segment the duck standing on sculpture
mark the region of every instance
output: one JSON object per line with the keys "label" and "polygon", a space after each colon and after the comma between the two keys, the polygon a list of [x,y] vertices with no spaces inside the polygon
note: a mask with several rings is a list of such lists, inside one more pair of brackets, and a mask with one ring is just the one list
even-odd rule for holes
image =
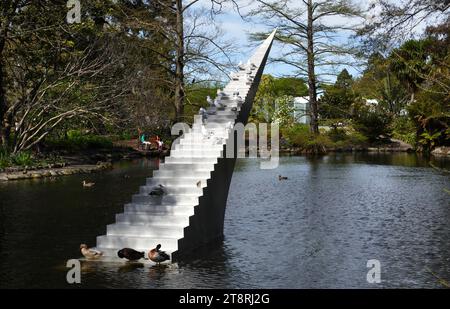
{"label": "duck standing on sculpture", "polygon": [[207,95],[206,99],[207,103],[211,106],[209,107],[213,107],[214,106],[214,102],[209,95],[208,97]]}
{"label": "duck standing on sculpture", "polygon": [[80,247],[81,252],[83,256],[87,259],[96,259],[100,258],[103,254],[101,251],[90,248],[85,244],[81,244]]}
{"label": "duck standing on sculpture", "polygon": [[148,254],[148,258],[152,261],[158,264],[158,265],[162,262],[167,261],[165,260],[170,260],[170,256],[165,252],[164,251],[160,251],[161,245],[162,244],[158,244],[156,247],[156,248],[150,250]]}
{"label": "duck standing on sculpture", "polygon": [[149,195],[152,196],[162,196],[168,193],[167,192],[166,188],[161,184],[158,185],[153,187],[150,192]]}
{"label": "duck standing on sculpture", "polygon": [[145,252],[140,252],[130,248],[123,248],[117,252],[118,257],[120,258],[124,258],[130,261],[136,261],[142,258],[144,258],[145,254]]}
{"label": "duck standing on sculpture", "polygon": [[216,98],[213,103],[215,107],[219,110],[223,110],[225,106],[222,102],[221,104],[221,100],[220,98]]}

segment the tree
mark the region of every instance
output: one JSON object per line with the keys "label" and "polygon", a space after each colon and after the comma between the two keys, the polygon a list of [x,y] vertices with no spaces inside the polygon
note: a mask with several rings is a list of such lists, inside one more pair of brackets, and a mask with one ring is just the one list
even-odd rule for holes
{"label": "tree", "polygon": [[274,91],[277,96],[281,96],[285,95],[295,97],[300,97],[308,95],[308,89],[303,79],[292,77],[282,77],[280,78],[276,78],[273,85]]}
{"label": "tree", "polygon": [[[318,125],[318,118],[319,108],[317,98],[317,89],[320,82],[321,76],[328,76],[333,73],[333,69],[342,65],[348,63],[347,56],[355,53],[355,50],[344,44],[339,43],[338,37],[341,31],[356,31],[348,22],[344,25],[332,24],[326,21],[331,17],[337,16],[346,18],[361,17],[361,10],[349,0],[334,1],[328,0],[318,1],[312,0],[292,1],[286,0],[280,1],[258,0],[259,7],[252,11],[251,15],[261,19],[269,26],[273,28],[278,27],[278,31],[275,40],[285,45],[284,51],[280,57],[276,57],[272,61],[283,63],[294,67],[298,76],[306,76],[308,81],[308,89],[311,108],[311,131],[315,134],[319,134]],[[253,38],[260,39],[264,37],[260,33],[256,33]]]}
{"label": "tree", "polygon": [[367,66],[362,75],[355,80],[352,88],[355,94],[363,99],[375,99],[379,102],[379,107],[383,109],[385,113],[391,116],[399,115],[404,108],[409,99],[408,93],[402,85],[392,70],[390,59],[384,57],[378,53],[374,53],[369,57]]}
{"label": "tree", "polygon": [[450,4],[449,0],[402,0],[396,1],[382,0],[372,1],[366,24],[358,30],[358,34],[364,37],[367,48],[371,53],[377,51],[390,50],[390,47],[397,46],[406,40],[413,38],[423,23],[431,23],[436,24],[448,18],[448,11]]}
{"label": "tree", "polygon": [[272,116],[275,110],[276,93],[274,89],[275,78],[273,76],[264,74],[261,79],[258,90],[255,96],[253,107],[251,113],[251,120],[259,122],[271,122],[273,117]]}
{"label": "tree", "polygon": [[136,22],[141,24],[151,32],[161,36],[171,49],[168,53],[162,53],[157,50],[159,46],[146,46],[165,59],[160,63],[171,76],[165,82],[171,85],[173,92],[174,122],[184,121],[184,111],[186,103],[186,80],[194,80],[198,83],[219,75],[225,73],[226,68],[230,68],[232,64],[229,57],[234,49],[232,44],[223,40],[223,33],[214,20],[215,13],[219,12],[225,0],[211,0],[211,8],[207,10],[203,8],[195,8],[199,0],[184,1],[180,0],[162,0],[153,2],[159,7],[159,18],[151,20],[136,18]]}
{"label": "tree", "polygon": [[340,122],[344,122],[350,118],[351,110],[351,106],[357,96],[354,93],[352,88],[353,84],[353,78],[345,68],[338,76],[336,81],[334,85],[328,86],[324,86],[325,90],[323,97],[320,100],[320,115],[326,119],[334,119]]}
{"label": "tree", "polygon": [[428,61],[430,55],[427,50],[430,42],[427,40],[410,40],[406,42],[398,49],[393,50],[390,60],[390,68],[391,70],[410,93],[410,104],[414,102],[414,98],[419,88],[419,86],[424,80],[423,76],[426,75],[429,70]]}
{"label": "tree", "polygon": [[70,25],[65,22],[66,1],[22,2],[9,21],[8,30],[2,38],[6,43],[2,53],[2,80],[6,83],[7,87],[2,98],[3,116],[1,134],[3,147],[15,152],[29,149],[40,142],[56,128],[66,121],[75,118],[82,122],[91,123],[98,119],[104,122],[112,122],[118,110],[116,106],[128,88],[123,73],[122,52],[125,49],[118,45],[113,35],[99,32],[102,28],[94,18],[95,14],[91,12],[87,23]]}
{"label": "tree", "polygon": [[287,126],[293,123],[294,105],[294,97],[303,96],[308,92],[303,80],[296,78],[276,78],[270,75],[263,74],[258,90],[256,94],[251,115],[252,121],[261,122],[278,122],[282,126]]}

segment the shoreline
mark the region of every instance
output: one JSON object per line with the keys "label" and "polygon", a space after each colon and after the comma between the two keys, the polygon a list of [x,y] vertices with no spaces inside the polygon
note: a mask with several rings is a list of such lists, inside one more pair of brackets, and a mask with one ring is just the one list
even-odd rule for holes
{"label": "shoreline", "polygon": [[113,168],[113,163],[116,162],[141,158],[165,157],[168,153],[167,149],[161,152],[157,151],[140,151],[130,148],[117,147],[112,149],[98,149],[94,151],[66,152],[62,151],[60,154],[63,163],[57,163],[33,166],[14,166],[0,169],[0,183],[18,180],[36,179],[58,177],[79,174],[84,174],[95,173],[111,169]]}
{"label": "shoreline", "polygon": [[[61,156],[66,163],[50,164],[46,166],[28,167],[22,167],[18,166],[6,168],[0,171],[0,182],[5,182],[17,180],[36,179],[51,177],[56,177],[79,174],[86,174],[99,172],[111,169],[113,168],[113,162],[137,159],[140,158],[151,158],[158,157],[163,158],[170,154],[170,150],[158,151],[140,151],[130,148],[122,148],[118,147],[111,151],[101,150],[86,152],[72,153]],[[364,147],[334,148],[326,149],[324,153],[319,153],[316,155],[324,155],[332,153],[356,153],[360,152],[375,153],[417,153],[411,146],[395,147],[388,147],[385,145],[377,147]],[[291,147],[281,147],[279,153],[285,155],[307,155],[314,154],[301,148]],[[450,151],[442,154],[439,152],[431,154],[436,157],[450,156]]]}
{"label": "shoreline", "polygon": [[8,172],[4,172],[0,173],[0,182],[5,182],[17,180],[34,179],[38,179],[42,178],[64,176],[78,174],[85,174],[97,172],[112,169],[112,163],[108,162],[103,162],[96,165],[72,165],[54,168],[45,168],[29,170],[25,169],[21,171]]}

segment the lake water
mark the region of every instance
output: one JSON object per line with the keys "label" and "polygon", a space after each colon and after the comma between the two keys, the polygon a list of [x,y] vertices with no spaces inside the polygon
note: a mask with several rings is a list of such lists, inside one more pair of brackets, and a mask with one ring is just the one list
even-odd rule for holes
{"label": "lake water", "polygon": [[[0,183],[0,288],[7,288],[213,288],[377,288],[390,287],[413,288],[441,288],[438,278],[450,281],[450,192],[450,175],[430,167],[427,159],[411,154],[337,154],[320,157],[281,157],[279,168],[274,170],[259,170],[259,161],[248,159],[238,160],[233,177],[226,212],[224,241],[198,251],[197,256],[165,267],[153,267],[147,264],[120,264],[85,262],[82,266],[82,285],[69,285],[66,281],[66,260],[79,257],[79,244],[83,242],[94,245],[96,236],[105,233],[106,225],[114,222],[114,217],[158,166],[159,160],[142,160],[118,163],[113,170],[98,174],[69,176],[53,179]],[[368,271],[367,260],[377,259],[381,266],[381,283],[367,283],[366,276]],[[86,189],[80,184],[83,179],[97,183],[93,188]],[[441,168],[450,168],[450,161],[433,161]],[[279,181],[278,174],[288,176],[289,180]]]}

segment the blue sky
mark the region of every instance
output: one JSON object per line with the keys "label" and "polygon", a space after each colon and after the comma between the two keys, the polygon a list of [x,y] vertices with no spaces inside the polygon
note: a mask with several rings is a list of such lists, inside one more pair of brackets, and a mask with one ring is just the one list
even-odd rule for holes
{"label": "blue sky", "polygon": [[[225,34],[225,40],[233,41],[237,46],[237,53],[239,56],[236,60],[246,61],[250,56],[258,43],[250,41],[248,35],[255,32],[265,32],[270,33],[273,29],[268,28],[259,20],[255,19],[243,20],[232,6],[227,2],[222,9],[222,13],[215,18],[221,25]],[[295,71],[292,67],[276,63],[266,65],[265,73],[271,74],[275,76],[290,76],[294,75]],[[342,25],[359,24],[363,22],[363,19],[348,18],[337,16],[331,16],[324,22],[328,25],[334,25],[338,24]],[[242,16],[258,6],[256,1],[250,0],[234,0],[240,5]],[[345,67],[354,77],[359,76],[364,68],[363,63],[355,66],[344,66],[337,69],[334,73],[337,73]],[[361,9],[366,9],[378,0],[353,0]],[[380,10],[376,7],[366,14],[366,22],[370,23],[377,19],[376,15]],[[350,43],[349,33],[340,32],[336,40],[338,44],[346,43]],[[415,29],[411,31],[411,37],[416,36],[423,32],[427,22],[422,21]],[[271,52],[271,56],[279,54],[283,46],[279,43],[275,42]],[[211,8],[211,0],[201,0],[195,5],[199,7]],[[289,5],[294,8],[304,6],[301,0],[291,0]],[[403,5],[411,0],[386,0],[398,5]],[[328,78],[328,82],[333,82],[335,78]],[[318,69],[316,73],[323,73]],[[189,2],[193,0],[185,0]]]}
{"label": "blue sky", "polygon": [[[231,40],[239,46],[239,50],[242,56],[238,60],[245,61],[251,54],[257,43],[250,41],[248,35],[253,32],[269,32],[273,30],[268,28],[257,20],[248,20],[244,21],[235,10],[230,7],[225,7],[222,14],[217,17],[217,20],[221,23],[222,27],[225,31],[226,39]],[[266,65],[265,73],[271,74],[275,76],[289,76],[293,75],[295,70],[289,66],[276,63]],[[277,41],[272,48],[271,55],[275,55],[279,53],[282,47]],[[359,71],[353,67],[346,67],[350,74],[356,76],[360,74],[361,67],[359,67]],[[249,1],[250,5],[243,8],[242,11],[244,13],[248,12],[250,8],[255,8],[255,2]],[[329,21],[331,23],[336,23],[344,21],[344,18],[337,17]],[[340,38],[341,42],[347,41],[349,35],[343,33]],[[362,0],[363,3],[367,4],[367,0]],[[203,0],[207,2],[210,0]]]}

